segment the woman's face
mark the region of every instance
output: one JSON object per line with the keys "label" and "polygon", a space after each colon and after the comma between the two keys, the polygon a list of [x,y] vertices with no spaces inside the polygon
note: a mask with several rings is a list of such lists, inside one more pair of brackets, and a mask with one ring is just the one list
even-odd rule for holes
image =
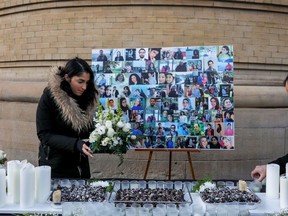
{"label": "woman's face", "polygon": [[136,117],[136,120],[141,120],[141,115],[139,113]]}
{"label": "woman's face", "polygon": [[183,108],[189,108],[189,105],[188,100],[184,99],[186,100],[183,100]]}
{"label": "woman's face", "polygon": [[135,75],[133,75],[131,76],[131,80],[133,83],[137,83],[137,79]]}
{"label": "woman's face", "polygon": [[111,87],[107,87],[106,91],[106,95],[110,95],[111,93]]}
{"label": "woman's face", "polygon": [[136,106],[140,104],[140,103],[139,99],[136,99],[134,104],[136,105]]}
{"label": "woman's face", "polygon": [[172,115],[168,115],[167,117],[168,121],[172,122],[173,120]]}
{"label": "woman's face", "polygon": [[124,78],[122,74],[120,74],[117,79],[118,80],[116,81],[123,82]]}
{"label": "woman's face", "polygon": [[103,86],[102,85],[99,89],[100,95],[103,95],[105,92],[105,87]]}
{"label": "woman's face", "polygon": [[226,108],[231,108],[232,106],[232,104],[230,100],[228,98],[226,101],[225,99],[224,106]]}
{"label": "woman's face", "polygon": [[230,129],[231,129],[231,124],[227,124],[227,128]]}
{"label": "woman's face", "polygon": [[79,76],[74,76],[71,78],[70,79],[66,73],[65,77],[66,81],[70,84],[71,89],[74,95],[75,94],[77,96],[81,96],[83,94],[87,87],[88,83],[90,79],[90,74],[86,72],[82,72]]}
{"label": "woman's face", "polygon": [[195,132],[198,132],[199,130],[199,125],[198,124],[194,124],[193,128]]}
{"label": "woman's face", "polygon": [[151,50],[149,54],[150,58],[150,59],[154,59],[157,55],[159,52],[156,50]]}
{"label": "woman's face", "polygon": [[168,112],[167,111],[163,111],[163,117],[167,117]]}
{"label": "woman's face", "polygon": [[168,74],[166,77],[166,81],[168,84],[172,83],[174,78],[173,77],[171,74]]}
{"label": "woman's face", "polygon": [[122,100],[121,104],[123,107],[127,107],[127,102],[125,98],[124,100]]}
{"label": "woman's face", "polygon": [[215,137],[211,139],[212,143],[212,144],[216,145],[218,142],[216,138]]}
{"label": "woman's face", "polygon": [[126,68],[128,73],[131,72],[132,69],[130,65],[126,66]]}
{"label": "woman's face", "polygon": [[229,149],[233,147],[232,143],[230,142],[231,141],[226,138],[224,138],[223,141],[226,148]]}
{"label": "woman's face", "polygon": [[217,103],[216,104],[216,100],[214,99],[215,98],[211,99],[210,103],[211,102],[212,109],[213,108],[215,108]]}
{"label": "woman's face", "polygon": [[221,51],[223,54],[227,54],[228,52],[229,51],[225,48],[223,46]]}
{"label": "woman's face", "polygon": [[159,76],[159,84],[164,84],[166,82],[166,78],[164,73],[160,73]]}

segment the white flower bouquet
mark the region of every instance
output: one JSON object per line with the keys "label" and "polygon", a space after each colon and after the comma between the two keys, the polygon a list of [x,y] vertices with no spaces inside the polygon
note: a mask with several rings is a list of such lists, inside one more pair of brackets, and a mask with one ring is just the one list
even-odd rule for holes
{"label": "white flower bouquet", "polygon": [[0,165],[3,165],[7,160],[5,152],[2,150],[0,150]]}
{"label": "white flower bouquet", "polygon": [[94,118],[95,129],[91,133],[89,138],[89,142],[91,143],[90,147],[93,153],[109,153],[118,155],[120,159],[120,166],[123,161],[123,154],[125,154],[130,147],[134,147],[139,141],[140,138],[132,135],[131,131],[131,124],[123,122],[122,118],[123,112],[119,107],[116,111],[110,109],[108,110],[103,110],[101,106],[98,106],[98,109]]}

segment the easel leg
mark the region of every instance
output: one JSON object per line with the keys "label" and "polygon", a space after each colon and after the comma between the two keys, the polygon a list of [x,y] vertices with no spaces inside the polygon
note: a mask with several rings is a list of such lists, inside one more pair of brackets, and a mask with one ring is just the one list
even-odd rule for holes
{"label": "easel leg", "polygon": [[153,153],[153,151],[151,151],[150,150],[149,155],[146,167],[144,176],[144,180],[146,180],[147,175],[149,168]]}
{"label": "easel leg", "polygon": [[188,159],[190,167],[190,170],[192,175],[192,179],[195,180],[195,176],[193,167],[191,157],[190,152],[187,152]]}
{"label": "easel leg", "polygon": [[172,151],[169,151],[169,171],[168,180],[171,180],[171,167],[172,155]]}

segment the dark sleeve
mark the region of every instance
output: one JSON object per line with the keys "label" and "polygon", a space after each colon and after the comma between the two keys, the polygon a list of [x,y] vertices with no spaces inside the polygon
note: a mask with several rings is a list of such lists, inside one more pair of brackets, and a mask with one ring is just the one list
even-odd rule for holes
{"label": "dark sleeve", "polygon": [[288,154],[286,154],[286,155],[275,160],[268,163],[271,164],[271,163],[278,164],[280,167],[280,174],[282,174],[286,172],[286,163],[288,163]]}
{"label": "dark sleeve", "polygon": [[48,89],[46,88],[43,93],[38,104],[36,115],[36,119],[37,135],[41,143],[42,144],[61,150],[66,151],[73,152],[78,148],[75,148],[77,143],[79,140],[78,138],[66,136],[56,132],[53,129],[53,119],[55,119],[55,112],[54,112],[57,108],[51,95]]}

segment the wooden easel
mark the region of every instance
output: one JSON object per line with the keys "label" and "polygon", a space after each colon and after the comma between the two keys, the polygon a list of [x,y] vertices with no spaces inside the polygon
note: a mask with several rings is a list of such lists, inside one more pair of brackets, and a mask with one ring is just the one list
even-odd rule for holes
{"label": "wooden easel", "polygon": [[155,151],[162,152],[169,152],[169,172],[168,179],[171,180],[171,172],[172,156],[172,152],[187,152],[187,155],[189,164],[192,177],[193,180],[195,180],[195,176],[193,167],[191,157],[190,152],[200,152],[200,150],[196,149],[135,149],[135,151],[149,151],[149,154],[147,163],[144,175],[144,180],[146,180],[147,175],[150,165],[151,160],[152,158],[153,152],[157,152]]}

